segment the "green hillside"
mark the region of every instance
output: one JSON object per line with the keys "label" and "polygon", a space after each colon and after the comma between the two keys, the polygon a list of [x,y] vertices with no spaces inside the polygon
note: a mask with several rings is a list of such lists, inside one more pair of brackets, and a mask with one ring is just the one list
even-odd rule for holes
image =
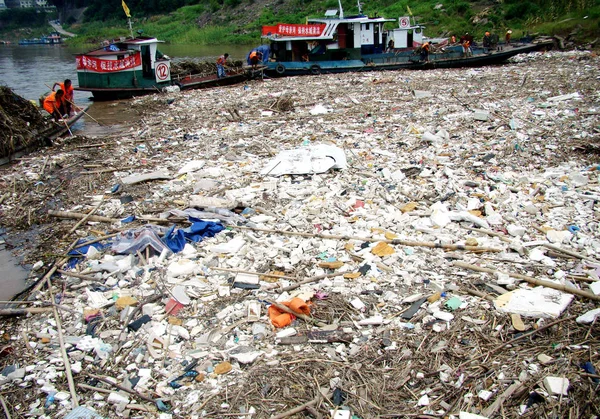
{"label": "green hillside", "polygon": [[[458,0],[402,0],[398,1],[388,0],[373,1],[365,0],[362,4],[364,14],[395,18],[408,15],[410,10],[418,22],[425,25],[427,36],[444,36],[469,32],[481,37],[486,30],[502,34],[508,28],[513,29],[513,38],[526,33],[567,37],[578,43],[592,43],[600,32],[600,0],[480,0],[476,1]],[[173,43],[213,45],[255,43],[259,41],[261,26],[280,22],[301,23],[308,17],[322,16],[326,9],[338,9],[338,0],[126,0],[136,29],[143,29],[145,33]],[[54,0],[66,29],[81,35],[70,42],[79,43],[96,43],[100,40],[129,34],[120,0]],[[348,0],[341,1],[346,15],[358,13],[357,2]],[[73,18],[73,9],[86,7],[82,17]]]}

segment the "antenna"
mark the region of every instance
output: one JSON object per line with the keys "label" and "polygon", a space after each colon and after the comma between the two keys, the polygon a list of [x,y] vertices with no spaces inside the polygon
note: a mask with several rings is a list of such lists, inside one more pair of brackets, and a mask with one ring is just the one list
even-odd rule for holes
{"label": "antenna", "polygon": [[344,16],[341,0],[338,0],[340,13],[340,18],[344,18]]}
{"label": "antenna", "polygon": [[362,15],[362,2],[361,4],[360,0],[357,0],[358,12],[359,15]]}

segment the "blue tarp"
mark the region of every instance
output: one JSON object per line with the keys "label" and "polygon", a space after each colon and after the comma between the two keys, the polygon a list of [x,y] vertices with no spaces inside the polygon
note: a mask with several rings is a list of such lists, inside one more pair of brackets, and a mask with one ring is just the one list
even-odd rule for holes
{"label": "blue tarp", "polygon": [[[85,256],[87,253],[90,247],[93,247],[100,251],[110,246],[110,242],[105,244],[99,243],[94,243],[89,245],[78,247],[77,246],[84,243],[91,241],[95,239],[94,237],[87,237],[89,238],[79,239],[77,245],[73,250],[69,251],[67,255],[72,256]],[[67,268],[72,268],[78,264],[84,258],[78,257],[72,257],[67,263]]]}
{"label": "blue tarp", "polygon": [[270,49],[269,45],[261,45],[257,47],[252,49],[247,55],[246,60],[248,65],[251,65],[250,58],[249,58],[252,51],[257,51],[262,53],[262,63],[267,63],[269,59],[270,53]]}
{"label": "blue tarp", "polygon": [[168,230],[163,239],[166,245],[175,253],[181,251],[185,245],[186,241],[199,242],[206,237],[214,237],[219,232],[225,229],[223,225],[219,223],[209,221],[205,221],[190,217],[189,219],[193,224],[187,228],[175,230],[175,224]]}
{"label": "blue tarp", "polygon": [[[184,229],[179,229],[175,230],[175,225],[168,229],[161,239],[159,235],[165,230],[161,227],[148,225],[135,230],[130,230],[121,234],[105,244],[99,243],[95,243],[88,245],[74,248],[67,254],[71,256],[85,256],[90,247],[94,247],[98,250],[102,250],[112,246],[112,250],[116,253],[121,254],[134,254],[139,250],[143,250],[149,246],[159,253],[167,247],[174,253],[181,251],[185,245],[186,241],[195,242],[200,242],[206,237],[213,237],[219,232],[226,228],[220,223],[209,221],[204,221],[200,219],[189,217],[192,225]],[[67,265],[71,269],[75,266],[84,258],[79,257],[75,257],[70,259]],[[95,239],[91,237],[84,239],[79,239],[78,245]]]}

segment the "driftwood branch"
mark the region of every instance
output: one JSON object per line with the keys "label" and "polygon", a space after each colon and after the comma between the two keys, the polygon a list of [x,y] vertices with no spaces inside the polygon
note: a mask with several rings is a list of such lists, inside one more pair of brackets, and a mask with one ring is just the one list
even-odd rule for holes
{"label": "driftwood branch", "polygon": [[[270,419],[282,419],[303,411],[310,407],[314,406],[320,403],[323,398],[322,394],[319,392],[316,397],[312,400],[287,411],[281,413],[271,417]],[[331,398],[331,395],[328,395],[327,398]]]}
{"label": "driftwood branch", "polygon": [[520,279],[532,284],[554,289],[582,297],[597,301],[600,301],[600,295],[596,295],[590,292],[587,292],[571,286],[556,283],[546,280],[537,279],[529,276],[510,272],[505,272],[493,269],[478,266],[454,260],[453,265],[459,267],[476,271],[494,274],[498,273],[502,273],[518,279]]}
{"label": "driftwood branch", "polygon": [[333,235],[318,233],[308,233],[269,229],[243,226],[227,225],[226,227],[234,229],[249,230],[270,233],[308,237],[312,237],[325,239],[342,240],[354,240],[366,242],[382,242],[390,244],[407,246],[437,248],[448,250],[461,250],[479,252],[501,252],[503,249],[474,246],[446,244],[431,242],[423,242],[398,239],[389,240],[387,239],[379,239],[366,237],[339,235]]}
{"label": "driftwood branch", "polygon": [[33,307],[31,308],[12,308],[0,309],[0,316],[19,316],[31,314],[35,314],[53,311],[53,307]]}

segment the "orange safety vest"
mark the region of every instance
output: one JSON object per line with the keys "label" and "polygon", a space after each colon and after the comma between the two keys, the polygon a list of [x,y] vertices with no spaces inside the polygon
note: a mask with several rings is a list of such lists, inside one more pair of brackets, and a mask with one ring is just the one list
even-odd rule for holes
{"label": "orange safety vest", "polygon": [[426,43],[422,45],[422,47],[425,51],[429,52],[430,44],[428,43]]}
{"label": "orange safety vest", "polygon": [[63,90],[64,94],[64,98],[71,102],[73,101],[73,97],[74,89],[72,85],[67,89],[64,84],[65,83],[59,83],[60,89]]}
{"label": "orange safety vest", "polygon": [[219,57],[217,61],[217,64],[222,65],[224,65],[226,63],[226,59],[225,59],[224,55],[223,55]]}
{"label": "orange safety vest", "polygon": [[53,92],[47,96],[44,100],[43,104],[43,108],[49,113],[52,114],[54,111],[59,109],[62,103],[60,99],[59,101],[55,96],[56,96],[56,92]]}
{"label": "orange safety vest", "polygon": [[249,58],[252,58],[250,59],[257,57],[258,55],[256,51],[252,51],[250,54]]}

